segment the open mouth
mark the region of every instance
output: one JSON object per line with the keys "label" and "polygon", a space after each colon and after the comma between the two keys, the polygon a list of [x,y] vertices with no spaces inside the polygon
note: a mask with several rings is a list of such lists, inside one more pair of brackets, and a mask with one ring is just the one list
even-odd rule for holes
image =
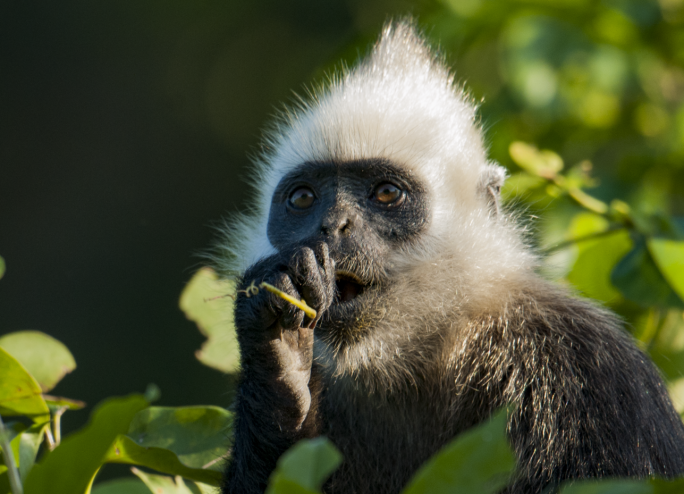
{"label": "open mouth", "polygon": [[335,303],[345,303],[353,300],[358,296],[363,293],[365,286],[360,278],[351,272],[339,270],[336,273],[336,292]]}

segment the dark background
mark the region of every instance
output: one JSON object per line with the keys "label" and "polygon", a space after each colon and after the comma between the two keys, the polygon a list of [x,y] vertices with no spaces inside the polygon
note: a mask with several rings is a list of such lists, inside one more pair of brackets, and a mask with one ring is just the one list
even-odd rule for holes
{"label": "dark background", "polygon": [[52,393],[86,401],[87,410],[65,414],[64,427],[68,432],[82,424],[96,403],[105,397],[143,391],[151,381],[162,389],[161,405],[230,404],[230,379],[200,364],[193,355],[204,339],[177,307],[179,293],[201,261],[198,256],[217,237],[212,227],[228,212],[244,206],[248,200],[243,179],[249,165],[248,154],[257,150],[260,128],[280,104],[321,74],[319,67],[342,56],[357,41],[363,45],[377,33],[389,13],[409,10],[399,2],[289,1],[95,1],[25,2],[6,0],[0,4],[0,250],[8,269],[0,284],[0,333],[36,328],[66,343],[79,365]]}

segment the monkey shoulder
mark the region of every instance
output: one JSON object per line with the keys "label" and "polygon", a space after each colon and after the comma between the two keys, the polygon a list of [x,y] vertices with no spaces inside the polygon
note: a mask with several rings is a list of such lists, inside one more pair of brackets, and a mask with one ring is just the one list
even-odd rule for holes
{"label": "monkey shoulder", "polygon": [[457,362],[456,380],[485,395],[490,403],[515,406],[509,422],[509,434],[525,477],[511,492],[536,492],[535,487],[564,479],[609,476],[675,475],[684,473],[684,427],[673,407],[662,379],[648,357],[639,350],[616,316],[591,302],[571,295],[560,288],[539,280],[510,298],[497,310],[482,315],[467,328]]}

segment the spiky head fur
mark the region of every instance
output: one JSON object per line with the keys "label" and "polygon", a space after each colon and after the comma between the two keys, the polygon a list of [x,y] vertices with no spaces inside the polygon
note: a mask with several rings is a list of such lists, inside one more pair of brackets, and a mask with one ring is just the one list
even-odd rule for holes
{"label": "spiky head fur", "polygon": [[[403,247],[386,261],[395,284],[382,314],[368,313],[369,323],[375,326],[361,345],[334,348],[319,343],[317,353],[325,361],[335,360],[335,372],[367,383],[371,389],[391,389],[396,381],[408,382],[422,360],[432,358],[428,351],[409,359],[416,337],[425,341],[446,324],[455,327],[454,314],[470,314],[504,305],[512,286],[519,286],[535,266],[535,258],[524,243],[515,221],[505,213],[493,214],[487,191],[488,186],[500,187],[505,177],[504,169],[488,160],[474,105],[441,60],[431,50],[411,20],[387,24],[368,57],[353,68],[333,77],[329,85],[283,113],[266,137],[261,156],[255,161],[254,182],[257,196],[253,213],[237,218],[226,231],[227,269],[239,274],[256,261],[276,252],[266,236],[271,198],[281,178],[305,162],[335,162],[341,166],[352,160],[384,158],[417,176],[428,191],[431,206],[429,225],[419,240]],[[435,338],[435,352],[443,342]],[[402,307],[401,311],[387,309]]]}
{"label": "spiky head fur", "polygon": [[274,250],[267,237],[267,223],[271,198],[278,183],[286,174],[304,162],[333,161],[343,166],[345,161],[364,159],[384,158],[415,173],[429,189],[432,207],[430,225],[423,241],[397,256],[396,265],[408,268],[446,258],[457,259],[462,265],[460,273],[476,270],[479,284],[498,283],[506,273],[525,269],[534,263],[513,224],[506,216],[492,217],[483,189],[489,183],[503,183],[504,169],[488,161],[475,105],[454,81],[454,76],[432,51],[411,20],[387,24],[369,56],[353,68],[332,77],[329,85],[295,106],[284,111],[265,137],[262,152],[254,162],[253,179],[256,196],[251,213],[237,218],[228,224],[225,248],[229,254],[226,269],[239,273],[257,260],[272,254]]}

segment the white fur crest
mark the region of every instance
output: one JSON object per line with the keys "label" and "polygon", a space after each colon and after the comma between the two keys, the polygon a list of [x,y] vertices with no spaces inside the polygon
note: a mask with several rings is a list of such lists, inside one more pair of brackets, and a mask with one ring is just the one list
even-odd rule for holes
{"label": "white fur crest", "polygon": [[455,250],[462,260],[471,259],[479,269],[493,262],[499,272],[503,263],[521,264],[522,244],[507,221],[490,217],[486,200],[480,192],[487,177],[503,178],[503,168],[488,163],[475,109],[444,64],[436,57],[410,21],[387,24],[370,55],[355,67],[334,78],[328,87],[283,114],[272,130],[266,135],[263,153],[256,162],[257,206],[252,214],[238,219],[230,228],[230,246],[225,247],[233,253],[232,270],[240,272],[259,259],[275,253],[267,238],[267,223],[271,198],[278,183],[287,174],[305,162],[334,161],[341,165],[350,160],[383,158],[412,171],[428,186],[431,198],[432,216],[426,238],[436,239],[431,249],[416,249],[409,257],[426,259],[433,256],[436,245]]}

